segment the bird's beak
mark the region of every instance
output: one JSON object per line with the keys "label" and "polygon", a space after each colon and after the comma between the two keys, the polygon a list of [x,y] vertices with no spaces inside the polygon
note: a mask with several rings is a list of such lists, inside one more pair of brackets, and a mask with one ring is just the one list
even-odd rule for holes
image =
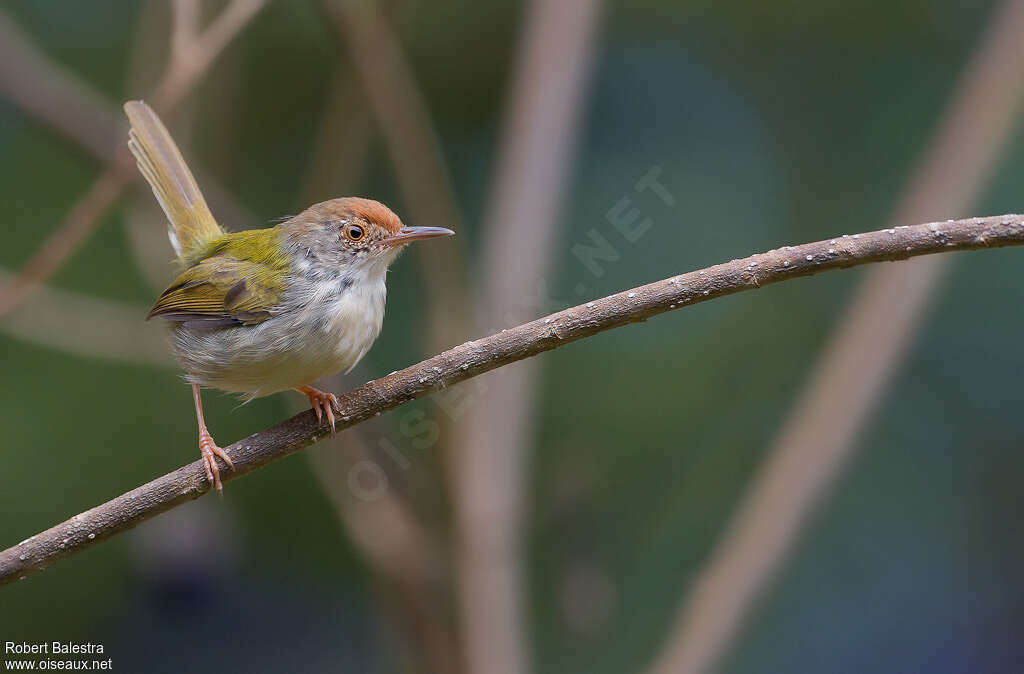
{"label": "bird's beak", "polygon": [[388,246],[400,246],[418,240],[454,235],[453,231],[449,229],[441,227],[422,227],[409,226],[407,227],[402,227],[398,234],[383,240],[383,243]]}

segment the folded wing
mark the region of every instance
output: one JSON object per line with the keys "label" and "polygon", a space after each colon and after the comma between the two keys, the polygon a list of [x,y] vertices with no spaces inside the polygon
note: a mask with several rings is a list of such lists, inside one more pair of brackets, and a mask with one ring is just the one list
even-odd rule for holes
{"label": "folded wing", "polygon": [[158,298],[147,318],[156,316],[173,321],[186,323],[195,328],[214,328],[235,325],[255,325],[271,317],[280,303],[284,288],[283,275],[272,267],[259,262],[240,260],[226,255],[215,255],[204,260],[184,271]]}

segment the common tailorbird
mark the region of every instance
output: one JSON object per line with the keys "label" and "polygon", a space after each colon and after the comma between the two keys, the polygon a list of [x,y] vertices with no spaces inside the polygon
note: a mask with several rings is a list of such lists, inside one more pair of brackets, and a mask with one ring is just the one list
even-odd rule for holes
{"label": "common tailorbird", "polygon": [[351,368],[365,355],[380,332],[384,315],[386,270],[404,246],[412,241],[454,234],[443,227],[406,227],[390,209],[375,200],[350,197],[321,202],[271,228],[226,233],[214,218],[178,148],[157,115],[142,101],[129,101],[123,106],[131,123],[128,145],[168,220],[168,234],[180,265],[180,274],[158,298],[147,318],[158,317],[170,323],[172,347],[192,389],[198,424],[200,449],[208,480],[217,490],[223,490],[217,458],[233,469],[229,455],[214,442],[204,421],[200,389],[205,386],[242,394],[249,400],[291,388],[307,396],[319,419],[335,425],[336,396],[310,386],[318,378]]}

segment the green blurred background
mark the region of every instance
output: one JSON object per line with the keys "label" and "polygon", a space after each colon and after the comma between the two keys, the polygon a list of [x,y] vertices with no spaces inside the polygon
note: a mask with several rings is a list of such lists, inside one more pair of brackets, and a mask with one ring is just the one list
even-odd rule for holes
{"label": "green blurred background", "polygon": [[[993,11],[992,2],[885,2],[605,2],[576,155],[561,215],[548,291],[558,307],[757,251],[885,226]],[[534,672],[641,672],[660,648],[676,610],[763,458],[864,270],[793,281],[690,308],[543,354],[527,485],[525,626]],[[1021,512],[1024,296],[1019,250],[960,254],[912,348],[857,443],[856,453],[715,671],[723,672],[1010,672],[1024,664]],[[103,642],[118,672],[408,671],[418,659],[391,617],[395,606],[347,535],[310,462],[300,454],[228,485],[222,502],[207,496],[0,592],[0,641],[64,640]],[[196,431],[189,392],[173,364],[90,356],[12,335],[0,318],[0,547],[5,547],[196,458]],[[255,215],[255,227],[303,208],[320,126],[335,81],[351,71],[344,47],[317,2],[275,0],[253,19],[188,98],[174,130],[192,164],[212,175]],[[464,219],[459,234],[472,291],[487,271],[474,261],[525,7],[516,2],[395,2],[388,8],[434,122]],[[115,104],[152,92],[171,15],[163,2],[5,0],[3,9],[40,49]],[[25,262],[99,173],[98,162],[6,99],[0,103],[0,265],[11,271]],[[142,323],[159,281],[170,273],[139,253],[139,221],[165,239],[148,191],[136,186],[52,280],[54,287],[135,307],[138,333],[159,340],[159,326]],[[376,419],[365,437],[389,439],[409,462],[407,469],[383,454],[378,463],[442,542],[442,588],[458,586],[448,553],[453,531],[441,446],[418,448],[399,428],[403,410]],[[362,378],[378,377],[427,357],[423,269],[412,251],[392,268],[384,333],[358,369]],[[570,251],[594,230],[613,236],[604,215],[653,166],[677,203],[668,209],[650,193],[635,198],[654,225],[597,278]],[[297,412],[299,401],[285,393],[246,404],[213,392],[206,394],[206,420],[224,445]],[[387,151],[373,125],[365,156],[342,153],[351,181],[315,198],[362,193],[407,214]],[[973,214],[1019,212],[1024,149],[1017,133]],[[433,606],[443,623],[454,611],[448,594]],[[435,418],[439,408],[428,398],[412,405]],[[350,104],[367,109],[356,87]]]}

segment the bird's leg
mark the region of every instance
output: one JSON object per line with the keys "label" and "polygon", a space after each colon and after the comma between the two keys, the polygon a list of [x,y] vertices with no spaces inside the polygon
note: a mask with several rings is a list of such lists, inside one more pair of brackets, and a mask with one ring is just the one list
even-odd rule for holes
{"label": "bird's leg", "polygon": [[208,482],[222,493],[222,484],[218,467],[216,461],[216,457],[220,457],[230,469],[234,468],[233,464],[227,453],[216,445],[205,424],[202,408],[200,389],[199,384],[193,384],[192,386],[199,431],[199,444]]}
{"label": "bird's leg", "polygon": [[335,430],[335,419],[334,410],[338,405],[338,401],[335,395],[315,388],[310,386],[303,386],[293,389],[307,396],[319,422],[321,422],[325,414],[331,426],[332,432]]}

